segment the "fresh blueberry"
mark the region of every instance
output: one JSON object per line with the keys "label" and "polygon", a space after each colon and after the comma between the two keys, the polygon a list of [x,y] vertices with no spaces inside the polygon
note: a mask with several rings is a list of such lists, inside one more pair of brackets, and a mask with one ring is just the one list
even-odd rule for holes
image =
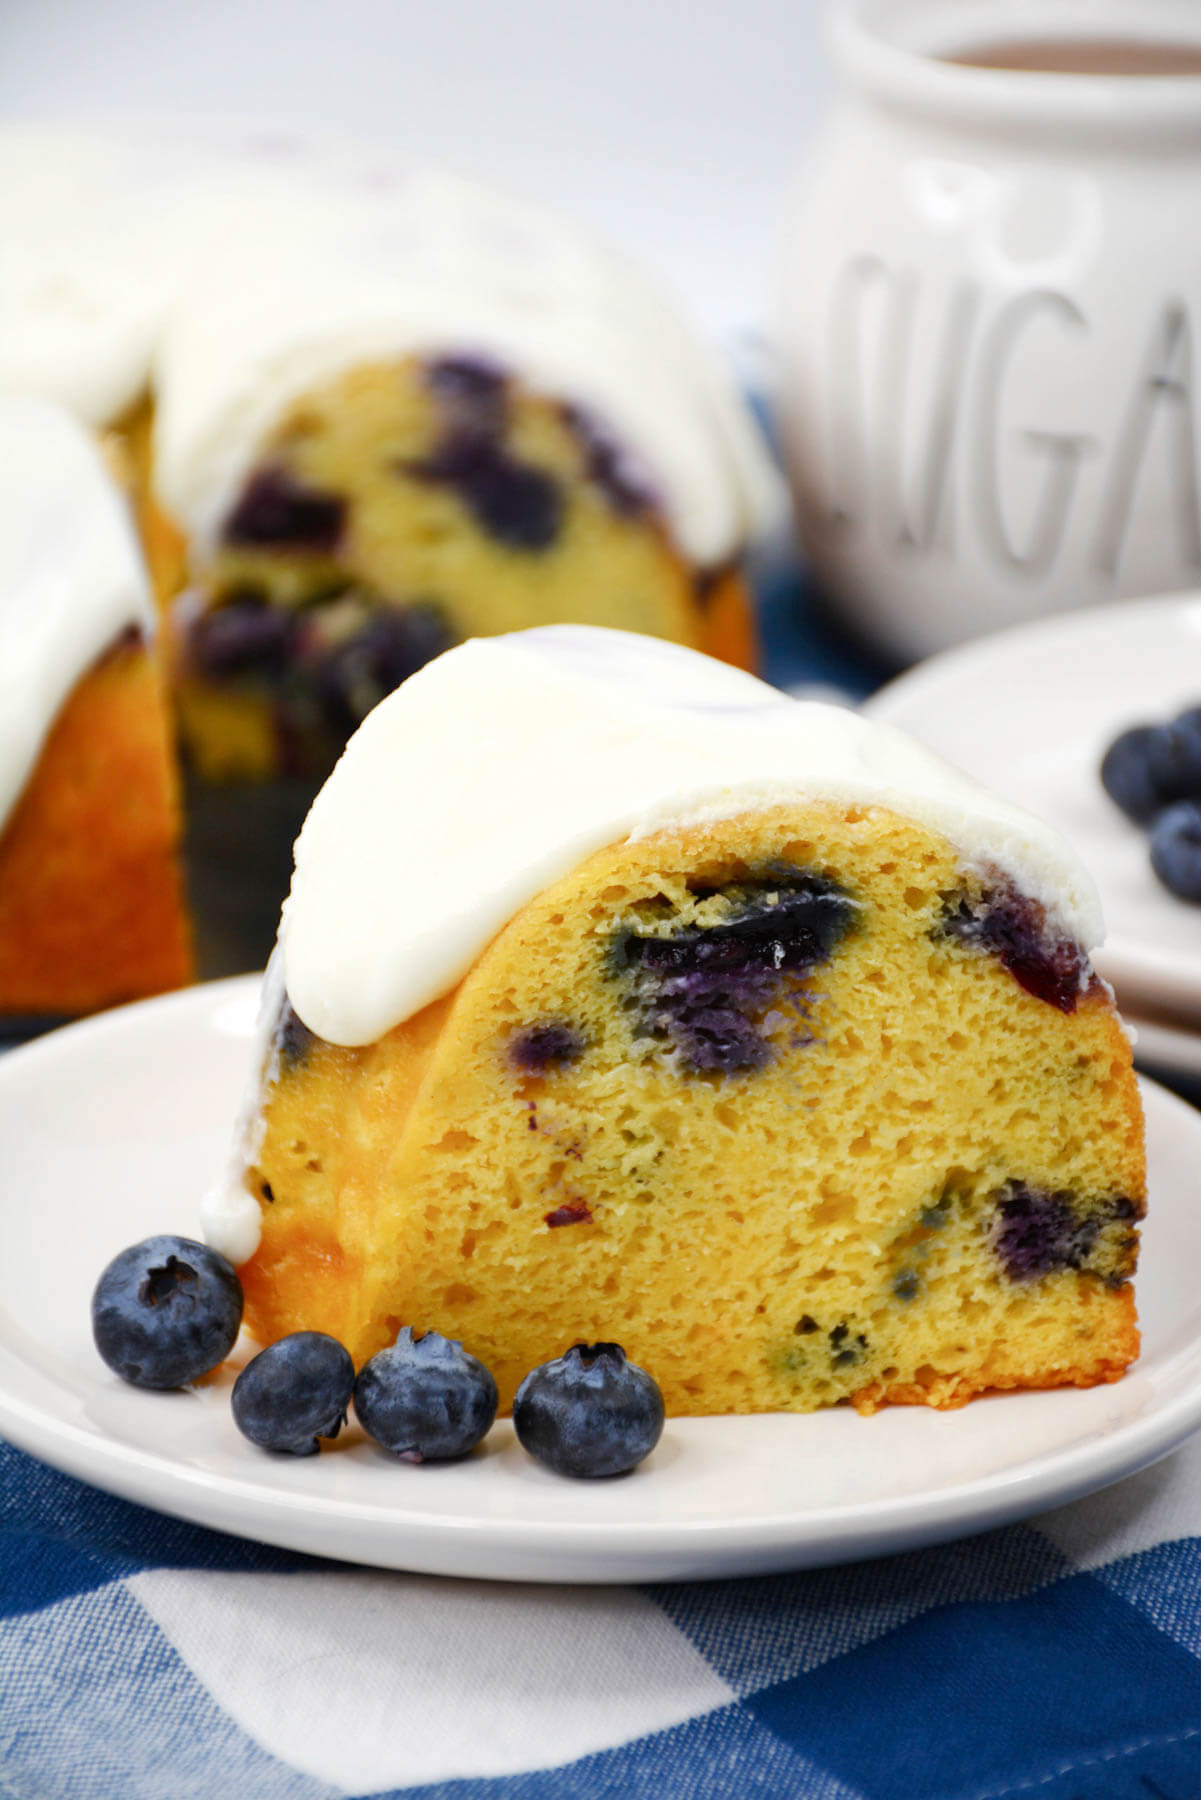
{"label": "fresh blueberry", "polygon": [[577,1478],[607,1477],[631,1471],[648,1455],[660,1438],[664,1421],[664,1402],[657,1384],[646,1371],[628,1362],[621,1346],[610,1342],[590,1345],[576,1344],[561,1357],[531,1370],[519,1387],[513,1405],[513,1423],[519,1441],[531,1455],[559,1474]]}
{"label": "fresh blueberry", "polygon": [[318,1452],[318,1437],[335,1438],[345,1420],[355,1381],[353,1362],[344,1346],[326,1333],[302,1330],[280,1339],[260,1352],[239,1374],[232,1393],[233,1418],[243,1435],[264,1449],[302,1456]]}
{"label": "fresh blueberry", "polygon": [[1157,818],[1150,835],[1150,851],[1153,870],[1163,885],[1178,898],[1201,904],[1201,803],[1195,800],[1182,800],[1169,807]]}
{"label": "fresh blueberry", "polygon": [[1124,731],[1111,743],[1102,760],[1100,771],[1101,782],[1110,798],[1135,822],[1143,823],[1151,819],[1162,804],[1151,770],[1151,750],[1160,732],[1159,727],[1137,726]]}
{"label": "fresh blueberry", "polygon": [[231,1263],[204,1244],[177,1235],[154,1236],[121,1252],[102,1273],[93,1294],[91,1306],[94,1342],[105,1363],[124,1380],[141,1388],[168,1389],[187,1384],[214,1368],[228,1354],[239,1332],[243,1308],[242,1286]]}
{"label": "fresh blueberry", "polygon": [[1186,712],[1169,724],[1154,732],[1147,749],[1147,758],[1150,775],[1162,806],[1177,800],[1201,798],[1201,724],[1195,721],[1192,714]]}
{"label": "fresh blueberry", "polygon": [[489,1370],[457,1342],[432,1331],[416,1338],[410,1327],[403,1327],[393,1345],[372,1357],[360,1371],[354,1390],[355,1410],[364,1430],[382,1446],[406,1461],[415,1463],[464,1457],[484,1438],[496,1416],[499,1390]]}

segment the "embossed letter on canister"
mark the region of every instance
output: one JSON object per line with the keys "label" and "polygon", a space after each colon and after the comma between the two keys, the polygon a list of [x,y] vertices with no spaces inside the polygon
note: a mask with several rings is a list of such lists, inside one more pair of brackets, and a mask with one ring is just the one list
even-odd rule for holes
{"label": "embossed letter on canister", "polygon": [[1201,587],[1201,7],[1188,0],[839,0],[831,15],[831,40],[843,90],[797,193],[788,226],[780,340],[782,425],[806,543],[822,585],[852,623],[895,654],[911,658],[1033,616],[1121,596]]}

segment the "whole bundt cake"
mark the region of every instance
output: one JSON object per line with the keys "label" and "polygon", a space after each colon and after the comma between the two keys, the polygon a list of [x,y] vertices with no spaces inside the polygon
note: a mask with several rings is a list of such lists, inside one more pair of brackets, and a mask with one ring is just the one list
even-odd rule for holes
{"label": "whole bundt cake", "polygon": [[313,794],[365,712],[415,669],[463,638],[568,620],[646,631],[750,666],[756,650],[744,565],[748,547],[784,516],[783,485],[726,361],[647,271],[550,210],[435,169],[384,162],[369,146],[298,145],[284,158],[235,138],[199,143],[188,133],[13,124],[0,131],[0,235],[9,253],[0,290],[0,388],[52,396],[105,436],[134,493],[159,604],[168,616],[172,684],[189,765],[198,783],[295,781]]}

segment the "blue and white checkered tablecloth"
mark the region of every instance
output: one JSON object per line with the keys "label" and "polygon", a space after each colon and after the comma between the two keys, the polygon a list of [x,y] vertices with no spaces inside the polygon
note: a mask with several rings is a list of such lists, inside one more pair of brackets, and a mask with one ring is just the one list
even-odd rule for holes
{"label": "blue and white checkered tablecloth", "polygon": [[[1028,1522],[947,1546],[862,1564],[752,1580],[629,1588],[555,1588],[447,1580],[326,1563],[193,1527],[94,1490],[0,1443],[0,1793],[18,1800],[298,1800],[417,1794],[436,1800],[1001,1800],[1197,1800],[1201,1511],[1201,1436],[1161,1463],[1105,1491]],[[786,593],[767,605],[765,637],[781,685],[813,680],[859,694],[874,674],[811,621],[801,637]]]}
{"label": "blue and white checkered tablecloth", "polygon": [[1198,1790],[1199,1547],[1201,1543],[1201,1437],[1168,1459],[1106,1491],[1033,1520],[948,1546],[861,1564],[769,1578],[640,1588],[554,1588],[446,1580],[329,1564],[189,1526],[93,1490],[0,1445],[0,1789],[15,1800],[328,1800],[343,1796],[420,1795],[427,1800],[993,1800],[1195,1800]]}

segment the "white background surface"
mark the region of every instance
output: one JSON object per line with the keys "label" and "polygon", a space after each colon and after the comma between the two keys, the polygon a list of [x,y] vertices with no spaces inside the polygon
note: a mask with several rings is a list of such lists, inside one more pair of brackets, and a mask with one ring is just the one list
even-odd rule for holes
{"label": "white background surface", "polygon": [[775,238],[789,182],[814,134],[832,79],[822,45],[823,0],[461,0],[127,0],[0,0],[0,119],[122,114],[256,118],[293,128],[348,131],[497,180],[563,208],[649,261],[685,293],[695,314],[720,332],[760,325],[770,310],[775,270]]}

